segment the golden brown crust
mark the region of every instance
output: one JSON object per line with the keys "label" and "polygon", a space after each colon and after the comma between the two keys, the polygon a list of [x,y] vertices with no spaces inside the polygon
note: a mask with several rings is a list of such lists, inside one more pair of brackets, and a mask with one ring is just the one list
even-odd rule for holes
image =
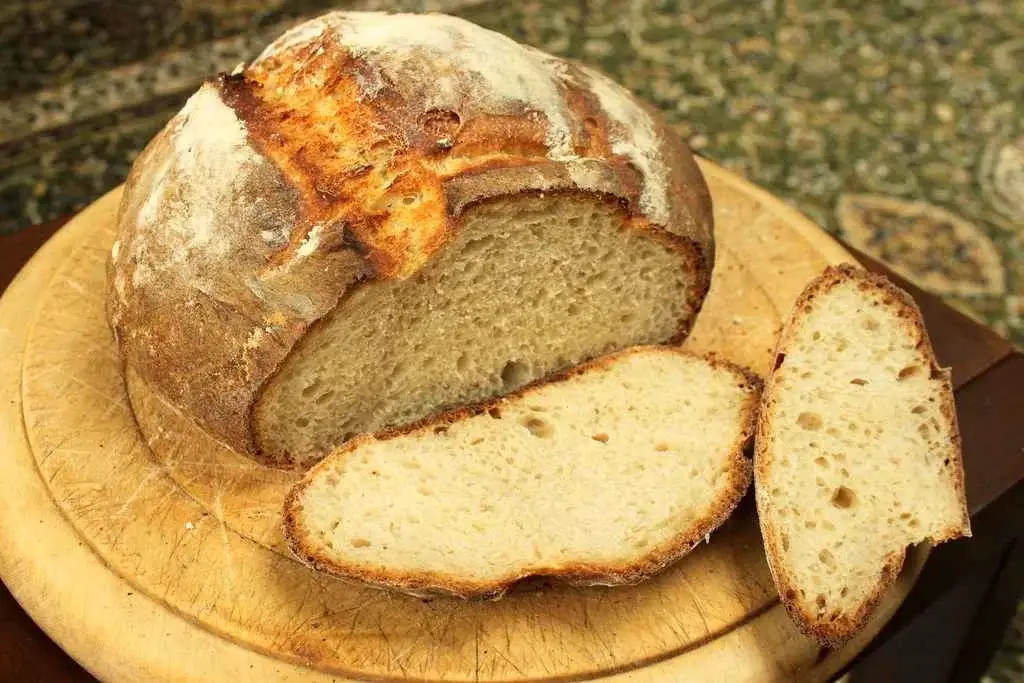
{"label": "golden brown crust", "polygon": [[[491,199],[535,192],[579,192],[621,205],[627,216],[625,226],[671,246],[696,277],[689,297],[694,318],[707,292],[713,261],[711,194],[688,149],[654,111],[590,69],[551,57],[456,19],[431,16],[416,25],[443,44],[451,40],[451,52],[429,52],[430,44],[398,49],[389,44],[389,24],[402,16],[333,12],[298,39],[291,34],[239,73],[210,80],[147,148],[132,168],[119,215],[119,253],[110,260],[108,311],[123,354],[158,392],[229,446],[274,465],[254,440],[252,408],[267,383],[311,325],[335,308],[341,298],[364,280],[408,277],[451,238],[466,210]],[[504,54],[524,71],[506,92],[463,63]],[[461,44],[480,44],[481,54],[459,55]],[[675,341],[685,338],[693,319],[682,322]],[[447,89],[422,87],[432,81],[447,83]],[[366,35],[379,36],[380,44],[366,46]]]}
{"label": "golden brown crust", "polygon": [[774,355],[773,372],[766,378],[754,441],[754,480],[760,527],[770,570],[784,607],[803,633],[830,647],[840,647],[864,627],[888,588],[894,584],[905,561],[905,550],[891,554],[880,570],[879,580],[871,594],[861,603],[854,614],[841,614],[834,620],[825,620],[806,610],[797,598],[799,587],[781,562],[782,554],[778,538],[765,513],[769,495],[758,483],[766,478],[772,460],[767,452],[771,429],[769,407],[775,400],[775,373],[782,365],[798,324],[810,311],[815,299],[838,285],[854,280],[862,290],[880,291],[882,304],[893,306],[916,342],[916,348],[927,358],[933,378],[941,378],[944,386],[941,410],[949,421],[951,433],[951,447],[955,454],[950,470],[963,513],[962,523],[931,537],[930,541],[937,544],[952,539],[971,535],[965,491],[960,437],[949,370],[939,366],[919,308],[911,296],[886,278],[849,264],[827,267],[823,273],[809,283],[798,298],[780,334]]}
{"label": "golden brown crust", "polygon": [[[687,530],[628,565],[578,564],[566,567],[542,568],[512,574],[495,581],[480,581],[430,572],[406,572],[378,571],[339,563],[324,555],[311,543],[298,518],[303,493],[320,471],[330,465],[326,461],[313,467],[289,493],[283,507],[283,530],[287,544],[298,559],[314,569],[348,581],[395,590],[419,596],[430,595],[452,596],[468,599],[499,599],[517,582],[534,577],[549,577],[579,586],[610,586],[635,584],[659,572],[688,553],[728,519],[745,494],[752,480],[751,462],[743,452],[753,434],[762,381],[756,374],[727,360],[712,355],[705,357],[713,365],[732,373],[749,392],[743,411],[743,425],[738,439],[730,450],[731,465],[729,485],[724,496]],[[553,377],[536,381],[503,398],[458,408],[408,426],[386,430],[373,436],[362,435],[345,444],[335,455],[348,453],[371,441],[389,439],[417,432],[427,433],[431,430],[492,410],[499,410],[510,401],[526,396],[547,384],[564,380],[610,364],[619,356],[637,353],[665,353],[691,357],[698,356],[677,348],[666,346],[632,347],[600,358]]]}

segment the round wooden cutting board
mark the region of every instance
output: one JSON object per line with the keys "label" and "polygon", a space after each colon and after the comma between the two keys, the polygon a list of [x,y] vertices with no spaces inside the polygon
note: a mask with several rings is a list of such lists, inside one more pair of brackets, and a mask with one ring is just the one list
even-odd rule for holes
{"label": "round wooden cutting board", "polygon": [[[550,583],[531,584],[495,603],[416,599],[340,583],[301,566],[284,549],[279,528],[281,498],[297,475],[265,469],[215,443],[153,394],[134,374],[123,370],[104,316],[105,264],[113,241],[118,189],[80,214],[40,251],[0,300],[0,358],[0,472],[7,493],[0,499],[0,575],[24,607],[61,646],[101,679],[111,681],[333,681],[366,680],[466,681],[613,680],[646,681],[823,681],[840,668],[880,629],[917,577],[927,551],[916,549],[868,629],[844,650],[827,652],[797,632],[778,602],[766,564],[750,500],[706,543],[661,575],[636,587],[578,589]],[[766,373],[779,326],[801,289],[827,265],[851,260],[848,254],[814,225],[783,203],[713,164],[702,162],[714,199],[718,249],[712,291],[687,347],[715,352]],[[143,401],[158,418],[137,424],[132,407]]]}

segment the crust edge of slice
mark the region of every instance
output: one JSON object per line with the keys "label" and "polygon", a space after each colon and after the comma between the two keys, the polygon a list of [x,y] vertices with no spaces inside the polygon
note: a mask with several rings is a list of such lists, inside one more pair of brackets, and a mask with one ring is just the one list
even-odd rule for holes
{"label": "crust edge of slice", "polygon": [[809,282],[796,301],[782,328],[773,356],[772,367],[764,382],[755,431],[754,452],[754,487],[758,519],[770,572],[784,607],[801,632],[828,647],[839,648],[864,628],[888,589],[895,584],[906,558],[907,548],[888,555],[872,592],[855,613],[829,622],[823,621],[803,608],[795,597],[798,587],[781,564],[778,540],[773,530],[766,521],[763,509],[766,494],[757,483],[765,474],[767,442],[771,427],[767,408],[774,399],[774,373],[783,363],[796,326],[808,311],[814,298],[849,280],[854,280],[883,294],[883,303],[899,308],[898,316],[909,326],[917,342],[917,348],[927,360],[932,378],[942,381],[942,402],[939,409],[950,425],[952,459],[951,474],[963,515],[960,523],[930,536],[925,542],[935,545],[957,538],[972,536],[966,499],[961,439],[956,413],[950,369],[941,367],[936,357],[919,307],[911,296],[888,279],[851,264],[827,267],[821,274]]}
{"label": "crust edge of slice", "polygon": [[[552,578],[576,586],[615,586],[636,584],[658,573],[687,554],[727,520],[746,494],[753,480],[752,461],[743,451],[752,440],[763,381],[756,374],[739,365],[713,354],[699,355],[670,346],[637,346],[606,355],[565,372],[532,383],[504,397],[454,409],[400,428],[385,430],[374,435],[360,435],[313,467],[290,491],[284,502],[283,526],[285,540],[292,553],[299,561],[315,570],[354,584],[396,591],[419,597],[436,596],[493,600],[500,599],[516,583],[529,578]],[[742,409],[738,438],[729,449],[730,481],[725,493],[709,507],[706,514],[678,535],[627,564],[613,565],[578,563],[559,568],[516,571],[496,580],[478,580],[428,572],[375,571],[340,563],[322,553],[308,541],[309,535],[298,516],[301,498],[311,479],[335,457],[354,451],[362,444],[425,431],[474,416],[526,396],[547,385],[568,379],[614,362],[617,358],[638,353],[666,353],[703,360],[734,375],[750,387]]]}

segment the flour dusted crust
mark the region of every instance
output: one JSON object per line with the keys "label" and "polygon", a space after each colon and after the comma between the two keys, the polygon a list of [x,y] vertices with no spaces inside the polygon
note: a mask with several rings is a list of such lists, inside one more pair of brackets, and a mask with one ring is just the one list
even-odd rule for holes
{"label": "flour dusted crust", "polygon": [[655,113],[609,79],[580,65],[560,60],[459,19],[448,16],[334,12],[288,31],[246,67],[208,81],[145,149],[129,176],[119,215],[119,234],[109,264],[109,316],[126,362],[169,401],[231,447],[260,458],[251,430],[252,407],[260,391],[310,325],[331,311],[348,290],[365,280],[409,277],[454,234],[462,212],[487,199],[532,192],[584,192],[607,198],[626,209],[629,228],[646,232],[685,255],[698,278],[691,298],[697,311],[707,289],[713,257],[711,197],[690,152]]}

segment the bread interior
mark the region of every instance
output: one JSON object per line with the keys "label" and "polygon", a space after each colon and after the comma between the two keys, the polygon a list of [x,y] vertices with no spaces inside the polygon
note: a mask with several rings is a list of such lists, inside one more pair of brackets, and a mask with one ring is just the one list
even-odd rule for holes
{"label": "bread interior", "polygon": [[410,423],[447,407],[503,395],[530,382],[608,352],[633,345],[663,343],[679,336],[693,318],[697,286],[689,249],[626,226],[626,216],[618,203],[582,192],[541,195],[524,195],[485,202],[467,209],[448,243],[419,271],[408,279],[370,282],[358,287],[331,313],[314,326],[267,385],[255,410],[256,433],[261,449],[276,458],[301,464],[317,459],[355,435]]}

